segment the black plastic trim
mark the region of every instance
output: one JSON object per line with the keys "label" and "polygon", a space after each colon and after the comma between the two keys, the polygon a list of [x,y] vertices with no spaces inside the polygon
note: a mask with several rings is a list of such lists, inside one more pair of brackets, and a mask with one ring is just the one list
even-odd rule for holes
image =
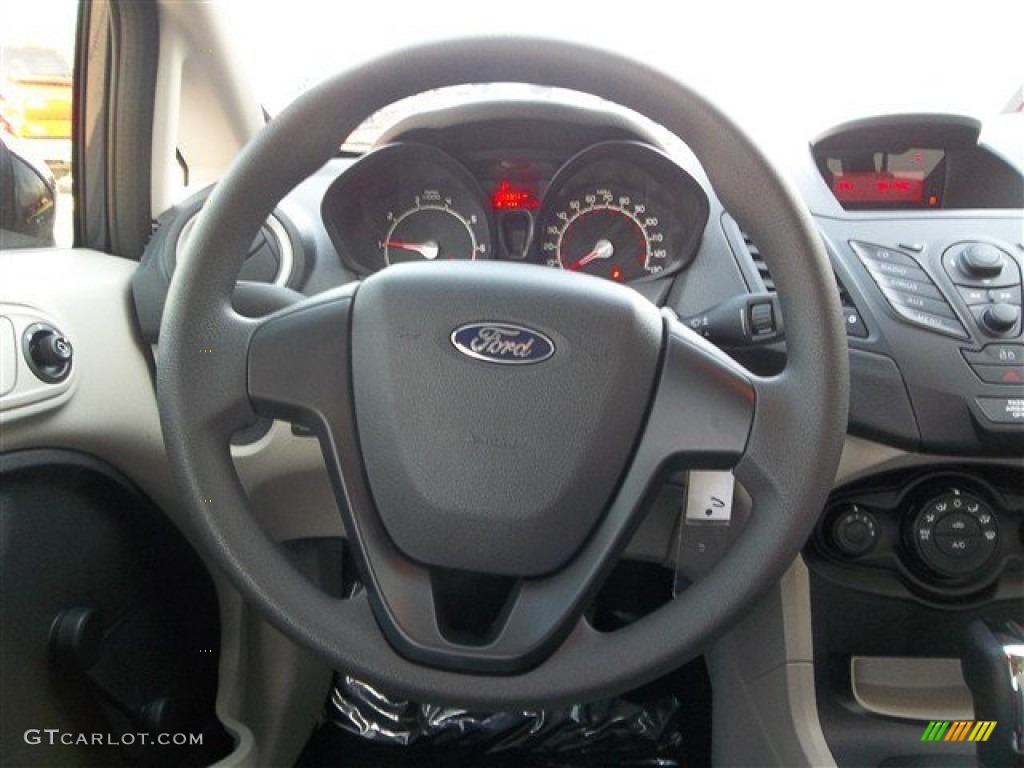
{"label": "black plastic trim", "polygon": [[159,52],[159,25],[157,4],[127,0],[110,0],[112,39],[112,86],[109,91],[107,168],[108,226],[111,253],[139,260],[151,234],[151,174],[154,100]]}
{"label": "black plastic trim", "polygon": [[[159,339],[160,327],[172,278],[176,267],[176,257],[179,240],[187,224],[200,212],[214,188],[208,186],[162,214],[157,221],[156,232],[146,246],[141,262],[132,277],[132,297],[141,336],[148,344],[156,344]],[[293,257],[292,269],[285,286],[238,280],[233,301],[235,307],[241,314],[252,317],[266,315],[304,298],[296,289],[303,284],[308,273],[312,259],[308,257],[306,246],[294,222],[278,208],[271,214],[283,227],[291,245]]]}
{"label": "black plastic trim", "polygon": [[930,146],[941,146],[952,149],[966,149],[976,145],[981,131],[981,123],[976,119],[960,115],[938,114],[899,114],[853,120],[830,128],[811,142],[812,148],[817,152],[847,149],[858,149],[867,146],[875,146],[892,151],[899,151],[913,145]]}
{"label": "black plastic trim", "polygon": [[111,53],[110,30],[110,6],[106,0],[79,3],[78,14],[72,106],[72,194],[76,206],[73,215],[74,245],[104,251],[108,248],[106,174],[108,150],[105,128],[109,111],[108,85]]}
{"label": "black plastic trim", "polygon": [[[134,732],[134,757],[148,765],[206,765],[221,759],[232,749],[232,738],[218,722],[215,711],[220,636],[217,594],[207,569],[182,534],[135,484],[106,462],[87,454],[62,449],[32,449],[0,454],[0,527],[5,541],[0,566],[4,682],[0,715],[4,737],[0,760],[17,764],[127,764],[131,761],[116,745],[121,733]],[[73,733],[109,733],[102,746],[93,741],[21,743],[25,729],[45,727]],[[200,745],[157,747],[153,737],[147,747],[141,733],[155,734],[171,724],[182,733],[202,734]]]}
{"label": "black plastic trim", "polygon": [[[1024,519],[1024,470],[1015,467],[978,464],[957,464],[948,467],[930,466],[895,470],[846,485],[833,492],[804,555],[813,572],[847,588],[881,596],[910,600],[941,610],[960,611],[1024,589],[1024,544],[1019,535]],[[920,558],[908,538],[911,524],[923,504],[929,499],[954,488],[977,497],[991,507],[1000,533],[996,551],[992,559],[976,571],[961,577],[943,577],[934,573]],[[853,506],[872,514],[878,522],[878,541],[871,551],[856,557],[844,556],[831,542],[831,527],[834,520]]]}

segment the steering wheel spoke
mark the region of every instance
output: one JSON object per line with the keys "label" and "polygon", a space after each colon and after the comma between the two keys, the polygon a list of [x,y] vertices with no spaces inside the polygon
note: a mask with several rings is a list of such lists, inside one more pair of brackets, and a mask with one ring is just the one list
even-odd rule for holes
{"label": "steering wheel spoke", "polygon": [[650,453],[649,463],[674,461],[688,468],[728,468],[734,466],[745,452],[758,398],[758,379],[714,346],[666,313],[666,339],[660,379],[645,433],[637,454]]}
{"label": "steering wheel spoke", "polygon": [[261,321],[251,334],[248,351],[246,388],[254,409],[261,415],[305,424],[324,435],[338,419],[340,411],[347,406],[339,384],[347,378],[349,370],[349,320],[355,285],[299,303]]}

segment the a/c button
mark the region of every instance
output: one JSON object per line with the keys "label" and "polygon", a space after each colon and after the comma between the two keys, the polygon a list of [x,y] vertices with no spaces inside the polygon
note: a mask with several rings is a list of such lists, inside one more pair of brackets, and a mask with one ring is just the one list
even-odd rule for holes
{"label": "a/c button", "polygon": [[936,538],[936,545],[940,552],[950,557],[956,558],[965,556],[973,552],[977,544],[977,538],[972,536],[940,536]]}

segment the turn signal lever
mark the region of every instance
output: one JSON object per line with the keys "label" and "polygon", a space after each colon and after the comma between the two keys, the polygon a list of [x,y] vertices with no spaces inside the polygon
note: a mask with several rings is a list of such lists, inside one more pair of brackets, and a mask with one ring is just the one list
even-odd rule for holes
{"label": "turn signal lever", "polygon": [[681,319],[692,330],[719,346],[740,347],[780,340],[784,335],[781,311],[777,296],[769,292],[737,296],[695,315]]}
{"label": "turn signal lever", "polygon": [[976,620],[969,625],[962,649],[962,671],[973,698],[976,720],[997,722],[989,739],[976,745],[979,764],[985,768],[1024,767],[1024,628],[1012,621],[994,625]]}

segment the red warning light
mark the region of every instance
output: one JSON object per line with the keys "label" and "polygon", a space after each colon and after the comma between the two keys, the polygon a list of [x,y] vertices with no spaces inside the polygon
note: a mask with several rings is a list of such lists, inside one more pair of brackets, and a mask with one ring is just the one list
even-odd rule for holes
{"label": "red warning light", "polygon": [[623,276],[623,270],[618,266],[614,266],[611,271],[610,274],[611,279],[615,281],[621,281]]}
{"label": "red warning light", "polygon": [[507,180],[502,180],[491,196],[492,207],[496,210],[507,210],[518,209],[533,210],[539,208],[539,200],[534,192],[527,188],[518,186]]}

